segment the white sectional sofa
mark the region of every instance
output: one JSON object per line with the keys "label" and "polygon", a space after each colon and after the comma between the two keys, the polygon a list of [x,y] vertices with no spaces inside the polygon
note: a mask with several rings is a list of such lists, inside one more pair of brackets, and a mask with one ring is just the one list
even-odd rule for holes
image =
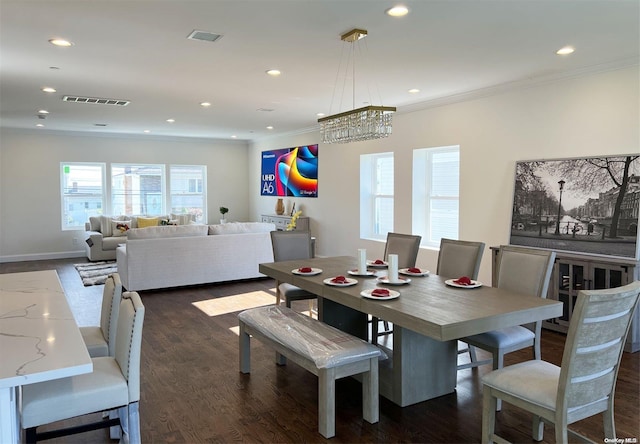
{"label": "white sectional sofa", "polygon": [[193,223],[193,215],[189,214],[172,214],[161,216],[144,216],[140,215],[130,216],[91,216],[85,226],[86,233],[85,238],[87,258],[91,261],[95,261],[116,260],[116,247],[125,242],[127,238],[127,230],[143,226],[157,226],[163,223],[170,223],[174,225],[187,225]]}
{"label": "white sectional sofa", "polygon": [[127,232],[126,244],[118,246],[116,252],[118,272],[122,281],[123,287],[130,291],[136,291],[264,277],[258,270],[259,263],[274,261],[269,231],[275,230],[275,225],[270,223],[246,222],[217,225],[189,225],[165,226],[131,229]]}

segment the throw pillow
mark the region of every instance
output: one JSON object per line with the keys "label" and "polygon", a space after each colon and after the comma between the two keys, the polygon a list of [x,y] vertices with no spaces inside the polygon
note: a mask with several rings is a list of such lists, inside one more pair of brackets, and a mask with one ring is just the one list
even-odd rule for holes
{"label": "throw pillow", "polygon": [[131,221],[130,220],[126,220],[120,221],[114,220],[110,223],[112,223],[112,232],[114,237],[122,236],[126,236],[127,235],[127,231],[130,229],[131,225]]}
{"label": "throw pillow", "polygon": [[158,218],[151,218],[139,217],[138,216],[137,221],[138,228],[143,228],[147,227],[158,226]]}

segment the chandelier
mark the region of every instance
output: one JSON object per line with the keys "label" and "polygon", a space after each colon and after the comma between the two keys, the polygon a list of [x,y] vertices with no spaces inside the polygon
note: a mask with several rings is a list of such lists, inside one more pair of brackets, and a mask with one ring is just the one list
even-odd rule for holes
{"label": "chandelier", "polygon": [[[392,118],[395,107],[369,105],[349,111],[339,113],[318,119],[320,125],[321,141],[325,143],[347,143],[388,137],[392,132]],[[366,30],[354,29],[341,36],[341,41],[352,43],[352,56],[354,52],[356,44],[368,34]],[[353,58],[352,65],[353,73],[352,77],[353,87],[353,105],[355,109],[355,58]]]}

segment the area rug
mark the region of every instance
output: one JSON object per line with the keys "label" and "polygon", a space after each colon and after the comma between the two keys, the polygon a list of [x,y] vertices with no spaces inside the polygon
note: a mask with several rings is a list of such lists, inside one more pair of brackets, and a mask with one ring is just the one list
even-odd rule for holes
{"label": "area rug", "polygon": [[109,274],[117,272],[117,265],[116,261],[98,261],[100,262],[83,263],[74,265],[82,280],[84,286],[100,285],[104,284]]}

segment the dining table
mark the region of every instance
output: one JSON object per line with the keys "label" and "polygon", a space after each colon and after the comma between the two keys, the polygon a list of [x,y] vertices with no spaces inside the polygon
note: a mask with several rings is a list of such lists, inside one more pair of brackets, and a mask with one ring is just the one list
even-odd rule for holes
{"label": "dining table", "polygon": [[[351,334],[367,340],[369,332],[369,320],[371,316],[393,323],[392,347],[383,348],[389,359],[380,362],[379,381],[381,395],[402,407],[454,392],[457,378],[458,340],[471,335],[546,319],[562,315],[562,302],[514,293],[477,282],[471,286],[455,286],[451,279],[421,270],[419,275],[410,276],[402,275],[402,284],[388,283],[388,275],[384,263],[378,269],[370,265],[365,275],[358,275],[358,258],[349,256],[338,256],[266,263],[259,264],[259,271],[281,283],[288,283],[318,295],[318,319]],[[384,288],[399,293],[397,297],[373,298],[369,293],[377,288]],[[338,275],[357,281],[351,285],[335,285],[330,282]],[[318,273],[299,273],[300,268],[309,268]]]}
{"label": "dining table", "polygon": [[80,331],[68,303],[56,270],[39,271],[0,274],[0,444],[17,443],[21,441],[21,434],[19,408],[19,393],[20,387],[30,384],[93,372],[93,365]]}

